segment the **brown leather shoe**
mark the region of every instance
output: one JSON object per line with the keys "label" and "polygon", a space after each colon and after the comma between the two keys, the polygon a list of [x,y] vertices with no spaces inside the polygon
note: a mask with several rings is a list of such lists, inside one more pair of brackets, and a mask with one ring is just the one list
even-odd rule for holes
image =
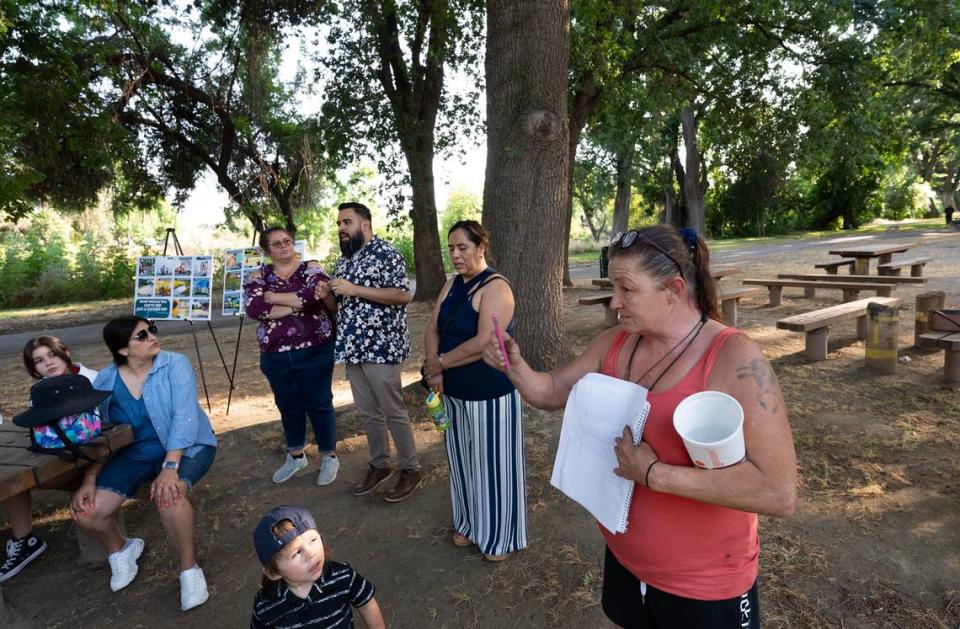
{"label": "brown leather shoe", "polygon": [[368,464],[368,471],[364,480],[354,487],[354,496],[361,496],[366,495],[372,492],[386,481],[392,474],[391,468],[378,468]]}
{"label": "brown leather shoe", "polygon": [[385,500],[392,503],[401,501],[413,493],[418,488],[422,481],[422,474],[420,470],[408,469],[401,470],[399,479],[395,486],[388,491],[385,497]]}

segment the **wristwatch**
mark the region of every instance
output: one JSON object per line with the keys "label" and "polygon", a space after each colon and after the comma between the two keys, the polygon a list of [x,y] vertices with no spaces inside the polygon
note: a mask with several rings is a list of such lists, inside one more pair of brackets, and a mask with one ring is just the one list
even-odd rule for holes
{"label": "wristwatch", "polygon": [[172,460],[165,460],[162,465],[162,469],[178,470],[179,466],[179,462]]}

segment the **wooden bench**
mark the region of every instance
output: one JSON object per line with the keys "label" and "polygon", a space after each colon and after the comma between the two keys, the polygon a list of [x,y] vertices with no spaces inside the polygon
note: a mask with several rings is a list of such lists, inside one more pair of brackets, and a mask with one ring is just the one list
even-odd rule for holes
{"label": "wooden bench", "polygon": [[842,259],[837,261],[825,263],[815,264],[813,267],[826,270],[827,274],[834,275],[838,275],[838,268],[842,266],[848,266],[848,272],[852,273],[853,271],[856,260],[854,259]]}
{"label": "wooden bench", "polygon": [[[741,298],[754,293],[759,292],[759,288],[747,287],[724,290],[720,296],[721,305],[725,321],[729,325],[737,327],[738,303]],[[618,323],[617,313],[609,307],[613,294],[608,292],[577,299],[579,305],[590,305],[603,304],[605,308],[605,326],[610,327]]]}
{"label": "wooden bench", "polygon": [[612,327],[618,323],[618,317],[616,312],[609,307],[610,302],[612,298],[612,293],[601,293],[588,297],[583,297],[578,299],[578,304],[583,305],[588,305],[603,304],[605,308],[605,317],[604,322],[607,327]]}
{"label": "wooden bench", "polygon": [[911,277],[921,277],[926,263],[933,259],[929,257],[919,257],[915,258],[894,261],[878,264],[878,274],[882,276],[900,276],[902,269],[909,266],[911,270]]}
{"label": "wooden bench", "polygon": [[857,339],[866,339],[867,305],[873,303],[890,306],[895,305],[900,300],[890,297],[877,297],[856,300],[810,312],[795,315],[778,321],[776,328],[805,333],[805,356],[811,363],[826,359],[830,325],[850,319],[857,319]]}
{"label": "wooden bench", "polygon": [[[76,462],[69,462],[56,456],[37,453],[27,450],[30,443],[27,430],[6,422],[0,425],[0,501],[30,489],[59,489],[74,491],[78,486],[88,462],[82,459]],[[103,461],[112,453],[133,442],[133,430],[129,424],[116,424],[109,427],[94,441],[81,447],[92,458]],[[106,559],[106,549],[95,542],[92,537],[82,535],[78,532],[82,557],[90,563]]]}
{"label": "wooden bench", "polygon": [[[836,275],[824,274],[786,273],[781,273],[777,275],[777,279],[789,279],[811,281],[831,281],[858,282],[888,284],[921,284],[926,283],[927,279],[922,277],[892,276],[862,275],[844,275],[841,281]],[[810,298],[815,297],[816,287],[808,287],[804,289],[804,296]]]}
{"label": "wooden bench", "polygon": [[945,354],[944,361],[944,374],[941,387],[951,389],[960,389],[960,332],[929,331],[919,335],[917,339],[919,346],[928,348],[943,349]]}
{"label": "wooden bench", "polygon": [[885,284],[874,282],[823,281],[805,280],[773,279],[746,279],[741,282],[745,285],[754,285],[767,287],[769,291],[769,306],[779,306],[782,302],[782,291],[784,287],[794,287],[808,289],[834,289],[843,291],[843,301],[847,302],[857,300],[860,291],[875,291],[878,296],[888,297],[892,294],[892,290],[896,288],[897,284]]}

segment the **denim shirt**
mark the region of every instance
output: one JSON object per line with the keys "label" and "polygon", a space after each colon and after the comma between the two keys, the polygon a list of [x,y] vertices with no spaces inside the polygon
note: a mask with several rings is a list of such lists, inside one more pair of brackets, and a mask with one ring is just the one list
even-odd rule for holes
{"label": "denim shirt", "polygon": [[[193,456],[205,445],[218,446],[208,417],[201,408],[197,396],[196,378],[190,360],[183,354],[161,351],[156,357],[144,383],[141,395],[152,423],[161,442],[167,451],[184,450],[184,456]],[[113,391],[118,372],[117,364],[113,363],[100,371],[92,386],[97,390]],[[109,397],[100,404],[102,422],[109,422]]]}

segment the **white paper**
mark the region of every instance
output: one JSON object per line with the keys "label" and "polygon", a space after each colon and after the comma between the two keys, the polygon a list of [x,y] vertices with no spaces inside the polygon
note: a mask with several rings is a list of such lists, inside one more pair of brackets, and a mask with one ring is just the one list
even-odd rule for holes
{"label": "white paper", "polygon": [[596,373],[589,373],[579,380],[572,389],[566,405],[556,459],[550,483],[584,507],[608,530],[615,533],[625,532],[627,515],[634,483],[613,473],[618,464],[614,450],[616,438],[622,436],[623,426],[630,426],[633,431],[634,443],[639,443],[649,405],[646,400],[647,390],[640,385]]}

